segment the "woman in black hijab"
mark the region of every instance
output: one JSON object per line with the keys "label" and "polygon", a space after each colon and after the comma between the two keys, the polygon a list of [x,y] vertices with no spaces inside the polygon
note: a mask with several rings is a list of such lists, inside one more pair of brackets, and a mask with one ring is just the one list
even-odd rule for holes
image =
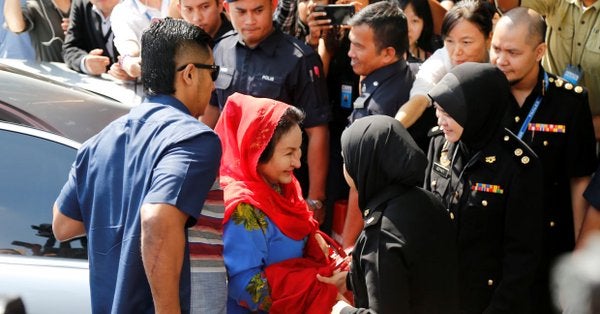
{"label": "woman in black hijab", "polygon": [[[347,288],[353,292],[356,309],[341,301],[334,307],[334,311],[347,306],[343,313],[361,312],[388,313],[455,313],[457,308],[457,281],[456,248],[452,223],[446,210],[435,196],[420,187],[427,163],[427,159],[406,130],[397,120],[387,116],[375,115],[359,119],[343,132],[341,140],[346,179],[351,186],[355,186],[358,192],[359,206],[363,211],[365,225],[352,254],[351,268],[347,282]],[[342,290],[346,287],[344,279]]]}
{"label": "woman in black hijab", "polygon": [[426,172],[425,187],[441,197],[456,226],[459,259],[460,305],[461,313],[528,313],[530,292],[541,249],[542,205],[542,188],[541,167],[533,151],[513,134],[502,127],[502,120],[508,104],[509,86],[504,74],[493,65],[477,63],[465,63],[454,68],[428,93],[435,105],[439,128],[433,135],[429,150],[429,165]]}

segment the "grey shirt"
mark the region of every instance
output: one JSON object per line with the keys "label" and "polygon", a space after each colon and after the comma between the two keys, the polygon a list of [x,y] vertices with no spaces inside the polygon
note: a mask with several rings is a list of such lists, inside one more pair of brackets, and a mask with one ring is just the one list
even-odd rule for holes
{"label": "grey shirt", "polygon": [[23,8],[23,14],[26,20],[26,30],[30,35],[32,44],[36,52],[36,61],[46,61],[63,62],[62,51],[62,47],[65,37],[64,32],[61,27],[62,18],[68,18],[69,12],[63,13],[49,0],[28,0]]}

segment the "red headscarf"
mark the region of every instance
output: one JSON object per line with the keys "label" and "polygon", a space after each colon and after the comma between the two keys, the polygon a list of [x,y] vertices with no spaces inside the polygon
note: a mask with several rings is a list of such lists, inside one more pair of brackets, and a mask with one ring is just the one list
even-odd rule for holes
{"label": "red headscarf", "polygon": [[276,127],[284,113],[291,106],[278,101],[235,93],[229,97],[215,129],[221,140],[223,152],[220,170],[220,178],[224,193],[225,212],[224,223],[228,221],[239,202],[248,203],[262,210],[286,236],[298,240],[308,236],[302,258],[296,258],[269,265],[265,269],[272,299],[271,313],[312,313],[321,314],[330,313],[338,291],[335,286],[319,282],[316,278],[316,273],[330,277],[335,267],[335,261],[324,255],[314,236],[318,232],[318,224],[309,210],[302,196],[301,189],[297,180],[294,176],[291,183],[281,185],[281,194],[277,192],[258,174],[257,167],[259,158],[273,135]]}
{"label": "red headscarf", "polygon": [[263,211],[285,235],[295,240],[299,240],[305,237],[312,231],[316,230],[318,226],[307,206],[297,180],[294,176],[291,183],[281,185],[281,194],[275,191],[258,173],[257,168],[259,157],[269,142],[279,121],[285,112],[290,106],[279,101],[263,98],[257,98],[239,93],[235,93],[228,98],[215,129],[221,140],[223,153],[220,169],[220,180],[224,193],[225,212],[224,217],[225,224],[239,203],[245,203],[253,205]]}

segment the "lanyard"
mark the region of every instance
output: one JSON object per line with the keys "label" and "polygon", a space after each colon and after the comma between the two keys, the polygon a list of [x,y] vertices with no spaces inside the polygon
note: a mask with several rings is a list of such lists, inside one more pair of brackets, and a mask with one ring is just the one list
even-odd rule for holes
{"label": "lanyard", "polygon": [[527,128],[538,108],[541,103],[543,97],[544,91],[548,89],[549,82],[548,81],[548,76],[546,72],[544,70],[544,88],[542,92],[542,94],[537,97],[521,127],[517,135],[519,139],[523,139],[522,138],[527,130]]}

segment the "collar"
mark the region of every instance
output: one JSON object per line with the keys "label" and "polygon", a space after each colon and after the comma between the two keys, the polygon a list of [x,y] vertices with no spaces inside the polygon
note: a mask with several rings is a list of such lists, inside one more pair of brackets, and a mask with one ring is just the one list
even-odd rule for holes
{"label": "collar", "polygon": [[408,69],[406,62],[403,58],[393,63],[378,69],[366,76],[362,83],[362,88],[363,92],[369,93],[378,86],[389,78],[399,73],[403,73],[404,71]]}
{"label": "collar", "polygon": [[363,217],[366,217],[377,209],[384,203],[402,194],[402,191],[406,190],[408,186],[404,185],[395,184],[387,187],[380,192],[375,195],[372,199],[367,202],[367,206],[362,211]]}
{"label": "collar", "polygon": [[[284,35],[277,27],[273,26],[273,32],[260,42],[253,50],[260,49],[264,51],[268,56],[274,56],[278,46],[280,42],[284,40]],[[233,45],[229,48],[234,48],[234,45],[238,45],[250,49],[243,42],[239,33],[237,33],[237,40],[232,42]]]}
{"label": "collar", "polygon": [[159,95],[148,96],[144,102],[147,103],[156,103],[158,104],[170,106],[175,108],[189,115],[191,115],[191,114],[188,108],[180,101],[176,98],[170,95],[158,94]]}
{"label": "collar", "polygon": [[140,14],[145,14],[147,18],[148,17],[149,21],[152,17],[160,17],[162,13],[163,6],[165,1],[162,1],[161,7],[160,11],[159,9],[155,9],[145,5],[139,0],[133,0],[131,1],[133,5],[136,8]]}
{"label": "collar", "polygon": [[[583,4],[584,5],[582,0],[566,0],[566,2],[576,6],[579,8],[583,8]],[[586,9],[595,8],[596,10],[600,10],[600,1],[596,1],[596,2],[591,5],[592,6],[587,6]]]}
{"label": "collar", "polygon": [[[529,110],[539,95],[543,95],[548,92],[543,89],[545,89],[544,76],[545,71],[543,67],[539,63],[539,71],[536,85],[535,86],[527,97],[522,107],[522,110]],[[549,73],[548,72],[548,77],[555,77]]]}
{"label": "collar", "polygon": [[110,14],[106,19],[104,16],[103,12],[102,12],[98,9],[96,5],[93,5],[92,8],[92,10],[98,14],[100,18],[102,23],[106,23],[108,22],[110,26]]}
{"label": "collar", "polygon": [[217,41],[225,34],[233,29],[231,22],[227,19],[227,18],[224,12],[220,13],[221,21],[221,25],[218,30],[215,36],[214,40]]}

